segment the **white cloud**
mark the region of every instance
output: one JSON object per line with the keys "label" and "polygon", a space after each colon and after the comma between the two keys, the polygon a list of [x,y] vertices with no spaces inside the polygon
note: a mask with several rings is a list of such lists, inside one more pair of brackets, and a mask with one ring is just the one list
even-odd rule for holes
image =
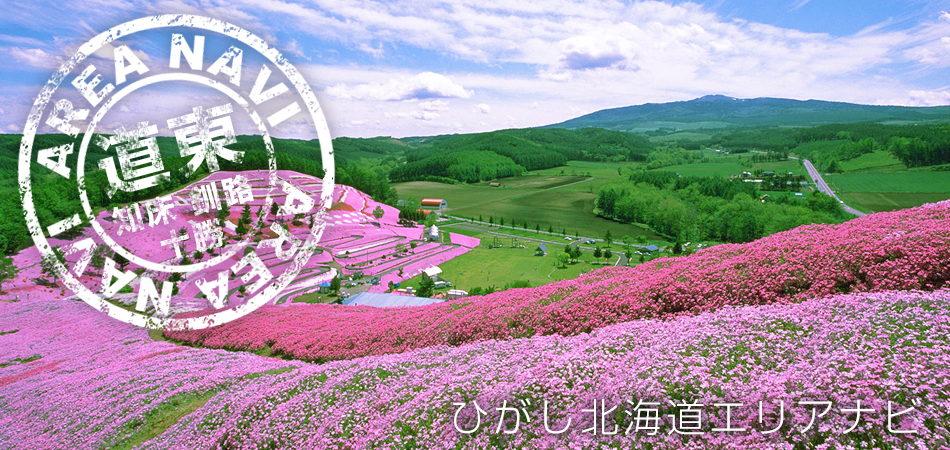
{"label": "white cloud", "polygon": [[475,105],[473,111],[479,113],[485,114],[489,114],[491,111],[491,106],[487,104],[483,103],[482,103]]}
{"label": "white cloud", "polygon": [[375,58],[379,58],[383,56],[383,51],[382,44],[380,44],[376,47],[373,47],[365,43],[360,43],[358,49],[369,54]]}
{"label": "white cloud", "polygon": [[284,46],[284,50],[286,53],[294,55],[303,59],[310,60],[310,57],[307,56],[303,48],[299,42],[295,39],[292,39]]}
{"label": "white cloud", "polygon": [[431,72],[424,72],[409,78],[391,79],[386,83],[373,82],[350,87],[343,82],[326,88],[325,92],[334,97],[347,100],[384,101],[422,100],[444,98],[468,98],[475,94],[471,90],[466,89],[443,75]]}
{"label": "white cloud", "polygon": [[61,64],[62,60],[59,56],[51,54],[39,48],[31,48],[9,47],[7,52],[14,60],[32,67],[46,69],[52,69],[57,67]]}
{"label": "white cloud", "polygon": [[445,100],[439,99],[437,100],[433,100],[420,102],[419,106],[422,110],[435,112],[436,111],[447,111],[449,108],[449,103]]}

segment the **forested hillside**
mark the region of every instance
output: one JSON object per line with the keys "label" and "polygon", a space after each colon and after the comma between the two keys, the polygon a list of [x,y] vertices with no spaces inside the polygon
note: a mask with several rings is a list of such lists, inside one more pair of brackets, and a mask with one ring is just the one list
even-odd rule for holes
{"label": "forested hillside", "polygon": [[563,165],[570,160],[597,161],[644,161],[654,146],[644,137],[625,133],[592,128],[577,130],[549,129],[515,129],[473,134],[440,136],[425,138],[408,138],[403,141],[414,144],[414,148],[406,151],[406,164],[395,168],[390,175],[391,181],[404,181],[430,179],[440,177],[467,182],[474,182],[521,174],[525,171],[550,168]]}
{"label": "forested hillside", "polygon": [[866,105],[815,100],[800,100],[777,98],[757,98],[747,99],[728,97],[720,95],[709,95],[692,100],[663,103],[652,103],[601,110],[548,127],[574,129],[588,127],[599,127],[607,129],[636,132],[642,132],[664,128],[671,130],[710,129],[720,128],[769,126],[774,127],[796,127],[813,126],[832,123],[849,123],[899,121],[918,122],[950,119],[950,107],[913,107]]}
{"label": "forested hillside", "polygon": [[635,171],[624,181],[613,182],[602,187],[596,199],[597,214],[623,222],[644,224],[680,243],[692,240],[708,240],[724,242],[747,242],[801,225],[815,223],[836,223],[844,220],[845,216],[838,203],[829,196],[816,192],[806,202],[793,197],[775,195],[773,200],[767,202],[759,199],[763,194],[754,183],[744,183],[741,179],[718,177],[680,177],[675,172],[659,171]]}

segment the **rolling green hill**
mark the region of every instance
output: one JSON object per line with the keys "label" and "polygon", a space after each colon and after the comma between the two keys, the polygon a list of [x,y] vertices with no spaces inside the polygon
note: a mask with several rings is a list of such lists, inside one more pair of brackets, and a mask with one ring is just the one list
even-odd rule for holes
{"label": "rolling green hill", "polygon": [[667,131],[757,126],[781,126],[786,127],[809,126],[833,123],[879,122],[914,123],[924,121],[950,119],[950,106],[930,107],[877,106],[813,100],[802,101],[789,99],[771,98],[740,99],[718,95],[709,95],[692,100],[664,103],[653,103],[602,110],[560,123],[549,125],[544,128],[561,128],[574,129],[593,127],[632,132]]}

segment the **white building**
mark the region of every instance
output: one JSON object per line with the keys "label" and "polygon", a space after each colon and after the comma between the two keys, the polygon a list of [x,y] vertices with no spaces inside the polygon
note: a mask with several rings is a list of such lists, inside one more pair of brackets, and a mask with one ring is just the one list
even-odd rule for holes
{"label": "white building", "polygon": [[431,266],[431,267],[424,269],[423,272],[425,275],[429,277],[435,281],[439,276],[442,272],[442,270],[437,266]]}
{"label": "white building", "polygon": [[452,289],[447,292],[447,298],[448,300],[452,300],[465,297],[468,296],[468,292],[460,289]]}

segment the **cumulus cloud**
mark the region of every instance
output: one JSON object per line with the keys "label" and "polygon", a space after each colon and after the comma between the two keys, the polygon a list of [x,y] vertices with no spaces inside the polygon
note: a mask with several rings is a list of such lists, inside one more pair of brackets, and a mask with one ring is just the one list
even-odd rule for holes
{"label": "cumulus cloud", "polygon": [[625,38],[618,36],[592,35],[594,36],[579,36],[567,39],[561,42],[562,53],[559,58],[562,67],[571,70],[585,70],[612,67],[621,69],[636,68],[632,61],[635,57],[634,44]]}
{"label": "cumulus cloud", "polygon": [[334,97],[347,100],[378,101],[394,101],[417,100],[448,98],[468,98],[475,94],[471,90],[466,89],[443,75],[431,72],[424,72],[409,78],[392,79],[385,83],[369,83],[351,86],[341,83],[326,88],[325,92]]}
{"label": "cumulus cloud", "polygon": [[485,114],[489,114],[491,111],[491,106],[485,103],[481,103],[476,105],[475,106],[473,110],[473,111],[479,113]]}
{"label": "cumulus cloud", "polygon": [[31,48],[9,47],[6,52],[16,61],[36,68],[50,69],[58,67],[61,63],[61,59],[58,55],[51,54],[39,48]]}

